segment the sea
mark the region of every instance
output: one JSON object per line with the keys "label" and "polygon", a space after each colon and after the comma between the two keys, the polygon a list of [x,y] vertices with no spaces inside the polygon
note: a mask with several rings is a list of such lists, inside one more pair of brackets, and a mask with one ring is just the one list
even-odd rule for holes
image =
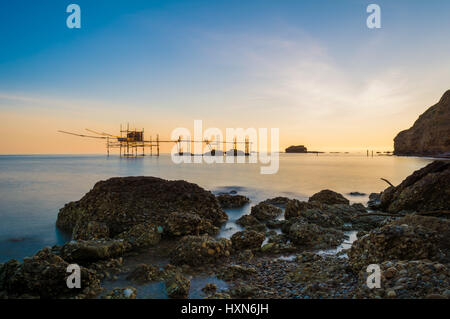
{"label": "sea", "polygon": [[[59,231],[55,225],[59,209],[69,202],[78,200],[93,187],[96,182],[118,176],[154,176],[170,180],[184,180],[195,183],[216,194],[234,192],[250,197],[251,203],[240,209],[228,209],[229,221],[223,226],[219,236],[229,237],[241,228],[234,222],[241,216],[249,212],[252,206],[265,199],[280,196],[304,200],[313,194],[324,189],[330,189],[343,194],[353,203],[361,203],[366,204],[370,193],[383,191],[389,185],[379,178],[385,178],[395,185],[400,183],[408,175],[430,163],[434,159],[428,158],[385,156],[366,156],[365,152],[349,153],[299,154],[279,153],[279,171],[275,174],[263,175],[260,171],[261,163],[192,163],[175,164],[169,154],[163,154],[158,157],[122,158],[118,156],[92,155],[0,155],[0,263],[13,258],[20,260],[27,256],[31,256],[44,247],[64,243],[70,240],[70,235]],[[350,195],[353,191],[364,194],[359,196]]]}

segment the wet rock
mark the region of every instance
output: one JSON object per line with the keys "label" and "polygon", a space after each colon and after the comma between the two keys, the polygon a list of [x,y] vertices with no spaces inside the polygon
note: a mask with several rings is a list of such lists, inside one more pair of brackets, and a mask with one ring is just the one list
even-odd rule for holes
{"label": "wet rock", "polygon": [[269,220],[271,221],[267,221],[266,226],[270,229],[278,229],[282,228],[282,226],[288,221],[284,220]]}
{"label": "wet rock", "polygon": [[242,261],[249,262],[247,261],[252,261],[254,259],[254,255],[252,251],[253,250],[247,249],[246,250],[240,251],[238,252],[237,256],[237,260]]}
{"label": "wet rock", "polygon": [[143,264],[139,264],[127,277],[127,280],[131,280],[131,281],[139,283],[143,283],[162,280],[164,273],[160,268],[152,265]]}
{"label": "wet rock", "polygon": [[174,273],[166,278],[165,283],[167,294],[170,298],[187,298],[189,294],[190,286],[190,280],[185,277],[179,272],[174,272]]}
{"label": "wet rock", "polygon": [[293,199],[288,202],[285,211],[285,218],[288,219],[299,217],[303,211],[310,209],[324,209],[327,207],[326,206],[318,202],[306,202]]}
{"label": "wet rock", "polygon": [[262,203],[270,204],[276,206],[284,206],[288,203],[290,199],[286,197],[285,197],[280,196],[276,197],[264,200]]}
{"label": "wet rock", "polygon": [[204,299],[231,299],[231,296],[229,294],[225,293],[218,292],[214,294]]}
{"label": "wet rock", "polygon": [[242,207],[250,201],[246,196],[240,195],[220,194],[222,195],[217,196],[217,198],[219,202],[221,207],[226,209],[231,208],[238,208]]}
{"label": "wet rock", "polygon": [[344,221],[340,218],[338,216],[335,212],[331,212],[328,210],[323,211],[318,209],[307,209],[301,213],[299,218],[305,220],[310,223],[313,223],[325,228],[339,228],[344,225]]}
{"label": "wet rock", "polygon": [[371,193],[369,196],[368,207],[372,209],[377,209],[380,207],[381,203],[381,193]]}
{"label": "wet rock", "polygon": [[262,224],[260,222],[255,216],[251,215],[242,215],[235,223],[243,227],[248,227],[258,225]]}
{"label": "wet rock", "polygon": [[324,228],[315,224],[311,224],[306,222],[302,220],[300,220],[293,223],[289,228],[287,235],[289,239],[291,239],[294,244],[298,246],[309,246],[317,248],[321,248],[337,246],[343,241],[345,237],[343,232],[330,228]]}
{"label": "wet rock", "polygon": [[122,240],[99,240],[95,241],[93,240],[87,241],[81,240],[79,241],[72,241],[62,246],[60,253],[63,259],[69,262],[91,262],[108,259],[119,256],[122,256],[130,247],[128,243]]}
{"label": "wet rock", "polygon": [[202,289],[203,292],[209,295],[212,295],[216,293],[217,289],[217,285],[212,283],[207,283]]}
{"label": "wet rock", "polygon": [[239,265],[232,265],[226,267],[218,274],[218,278],[223,280],[226,281],[230,281],[239,278],[244,278],[250,275],[252,275],[256,273],[256,269],[252,267],[247,267]]}
{"label": "wet rock", "polygon": [[124,241],[130,245],[132,249],[136,249],[145,247],[154,246],[159,243],[161,238],[161,234],[157,226],[152,224],[144,223],[143,224],[139,224],[132,227],[128,230],[118,235],[116,238]]}
{"label": "wet rock", "polygon": [[282,210],[279,208],[273,205],[269,204],[263,202],[251,208],[251,214],[249,215],[253,216],[260,221],[264,221],[271,220],[276,218],[280,215],[282,214]]}
{"label": "wet rock", "polygon": [[72,235],[73,240],[88,240],[109,239],[109,229],[107,225],[103,223],[94,221],[90,221],[85,225],[79,224],[74,226],[73,237]]}
{"label": "wet rock", "polygon": [[446,161],[434,161],[425,167],[416,171],[404,180],[401,184],[396,187],[389,187],[381,194],[381,209],[384,209],[392,213],[396,213],[402,211],[425,211],[450,210],[450,162]]}
{"label": "wet rock", "polygon": [[251,230],[246,230],[235,233],[231,238],[231,242],[232,242],[233,249],[237,250],[250,249],[258,249],[262,246],[261,245],[265,238],[265,234],[261,233]]}
{"label": "wet rock", "polygon": [[186,236],[181,239],[170,255],[171,262],[175,264],[186,264],[194,266],[216,262],[222,258],[230,256],[231,246],[231,241],[223,238],[218,239],[205,235],[201,236]]}
{"label": "wet rock", "polygon": [[133,287],[129,287],[125,288],[115,288],[111,291],[105,296],[104,295],[103,299],[136,299],[137,295],[137,290]]}
{"label": "wet rock", "polygon": [[241,299],[246,298],[244,299],[251,298],[255,298],[258,294],[260,290],[258,287],[251,285],[244,285],[234,288],[230,291],[233,298],[237,298]]}
{"label": "wet rock", "polygon": [[219,225],[227,220],[227,216],[212,193],[194,184],[183,181],[169,181],[153,177],[125,177],[121,178],[112,178],[108,180],[98,182],[81,200],[67,204],[58,212],[57,227],[67,231],[78,230],[73,234],[76,238],[79,232],[92,221],[105,224],[109,230],[109,234],[112,238],[138,224],[148,223],[160,226],[164,225],[168,214],[172,212],[194,212],[200,217],[208,220],[215,225]]}
{"label": "wet rock", "polygon": [[297,250],[297,248],[295,247],[287,236],[282,234],[278,234],[273,236],[269,237],[268,242],[261,247],[261,252],[265,254],[272,254],[291,253]]}
{"label": "wet rock", "polygon": [[319,192],[313,195],[309,198],[309,202],[313,202],[314,201],[329,205],[338,204],[349,204],[349,200],[344,197],[340,194],[330,190],[326,189]]}
{"label": "wet rock", "polygon": [[123,264],[123,259],[124,258],[121,257],[117,258],[110,259],[104,260],[102,260],[92,263],[89,264],[89,269],[90,269],[94,270],[99,278],[100,279],[105,278],[109,278],[111,274],[116,274],[120,272],[121,272]]}
{"label": "wet rock", "polygon": [[6,263],[0,270],[0,290],[4,290],[10,297],[17,297],[25,294],[42,298],[51,298],[70,297],[78,294],[91,292],[92,293],[99,293],[99,282],[94,271],[81,267],[81,289],[69,289],[66,283],[67,279],[70,274],[66,271],[69,264],[59,256],[52,253],[50,249],[47,248],[40,251],[31,258],[25,258],[23,263],[13,260]]}
{"label": "wet rock", "polygon": [[209,219],[202,218],[198,215],[194,213],[181,212],[173,212],[168,215],[165,228],[166,232],[172,236],[199,235],[205,234],[214,235],[219,232],[219,228],[213,225]]}
{"label": "wet rock", "polygon": [[[423,259],[438,260],[445,259],[449,252],[439,248],[446,242],[443,235],[424,223],[422,223],[415,219],[416,223],[407,220],[401,220],[384,226],[378,229],[373,230],[365,236],[355,241],[348,253],[352,267],[357,271],[364,269],[370,264],[378,264],[388,260],[410,260]],[[446,226],[448,234],[448,221]]]}
{"label": "wet rock", "polygon": [[359,272],[359,283],[357,293],[355,294],[357,298],[400,298],[404,299],[417,298],[446,298],[446,293],[450,286],[450,272],[448,267],[440,263],[427,260],[405,260],[401,261],[387,261],[380,263],[381,277],[381,289],[369,289],[366,284],[368,274],[364,269]]}

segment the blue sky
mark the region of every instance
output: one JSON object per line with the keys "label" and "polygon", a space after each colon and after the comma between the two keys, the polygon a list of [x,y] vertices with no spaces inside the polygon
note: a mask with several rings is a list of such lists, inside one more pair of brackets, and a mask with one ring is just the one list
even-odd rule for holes
{"label": "blue sky", "polygon": [[[230,0],[198,1],[124,1],[120,0],[26,1],[19,0],[0,3],[0,111],[8,123],[23,121],[30,129],[29,134],[23,133],[22,150],[12,145],[2,145],[2,152],[35,152],[33,145],[26,146],[26,137],[36,133],[35,124],[46,128],[39,131],[42,137],[51,138],[54,131],[61,128],[75,129],[93,125],[112,130],[125,121],[152,128],[166,137],[177,126],[189,127],[194,119],[203,119],[207,126],[230,127],[280,127],[283,146],[297,141],[317,149],[388,148],[397,132],[410,126],[416,117],[440,98],[450,84],[450,18],[450,1],[415,1],[411,0],[371,1]],[[382,29],[371,30],[366,27],[366,7],[373,1],[382,7]],[[72,2],[81,6],[82,28],[78,30],[66,28],[66,6]],[[71,152],[61,138],[56,138],[54,143],[48,145],[47,152]],[[85,150],[81,144],[79,151],[93,152],[98,147],[90,144]],[[3,134],[11,134],[12,126],[3,128]]]}

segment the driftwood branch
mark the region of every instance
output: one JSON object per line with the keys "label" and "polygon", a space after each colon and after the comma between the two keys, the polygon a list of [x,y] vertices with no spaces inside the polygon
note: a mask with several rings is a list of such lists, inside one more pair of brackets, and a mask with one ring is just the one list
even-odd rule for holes
{"label": "driftwood branch", "polygon": [[389,184],[390,186],[395,187],[390,181],[384,178],[379,178]]}

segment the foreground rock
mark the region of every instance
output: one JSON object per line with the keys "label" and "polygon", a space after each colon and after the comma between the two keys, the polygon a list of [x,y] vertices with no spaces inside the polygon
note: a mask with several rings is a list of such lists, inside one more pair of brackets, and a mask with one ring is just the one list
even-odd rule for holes
{"label": "foreground rock", "polygon": [[[145,223],[153,224],[158,227],[163,227],[170,212],[184,212],[193,213],[215,225],[219,225],[227,220],[227,215],[220,207],[214,195],[195,184],[182,181],[169,181],[153,177],[124,177],[122,178],[114,178],[96,183],[93,189],[86,194],[81,200],[67,204],[58,213],[57,226],[64,230],[73,232],[73,238],[96,239],[107,235],[114,237],[123,232],[128,230],[134,226]],[[90,229],[86,233],[84,229]],[[98,233],[94,230],[98,228]]]}
{"label": "foreground rock", "polygon": [[450,298],[450,272],[448,266],[435,262],[424,260],[412,260],[410,261],[387,261],[380,264],[382,275],[381,279],[382,287],[378,289],[369,289],[366,284],[368,272],[364,271],[359,272],[359,288],[356,294],[357,298],[387,298],[391,299],[396,298],[419,298],[446,299]]}
{"label": "foreground rock", "polygon": [[450,221],[439,219],[435,217],[413,216],[409,216],[372,231],[355,242],[348,253],[349,259],[354,270],[358,272],[371,264],[379,264],[385,261],[400,260],[416,260],[425,259],[437,261],[449,261]]}
{"label": "foreground rock", "polygon": [[166,290],[167,294],[170,298],[187,298],[189,294],[190,286],[190,280],[185,277],[179,272],[174,272],[166,278],[165,283]]}
{"label": "foreground rock", "polygon": [[346,204],[335,204],[329,205],[315,201],[307,202],[295,200],[290,200],[286,206],[285,215],[286,220],[298,219],[302,219],[306,222],[316,224],[322,227],[348,230],[348,228],[362,230],[370,230],[379,226],[384,219],[384,217],[376,216],[360,216],[367,214],[366,208],[361,204],[354,204],[350,205]]}
{"label": "foreground rock", "polygon": [[345,236],[343,232],[332,228],[324,228],[315,224],[308,223],[301,219],[297,220],[294,219],[290,225],[287,230],[287,235],[290,240],[297,246],[303,246],[312,247],[317,249],[322,248],[333,247],[338,245],[344,240]]}
{"label": "foreground rock", "polygon": [[210,220],[201,217],[194,213],[182,212],[173,212],[169,214],[165,223],[167,233],[173,236],[198,235],[204,234],[215,235],[219,232],[219,228],[213,225]]}
{"label": "foreground rock", "polygon": [[265,238],[265,234],[257,232],[253,230],[245,230],[235,233],[231,238],[231,240],[233,249],[237,250],[254,249],[259,249]]}
{"label": "foreground rock", "polygon": [[206,235],[201,236],[186,236],[181,239],[179,243],[171,253],[170,258],[172,263],[177,264],[175,265],[185,264],[193,266],[197,266],[210,263],[214,263],[223,258],[230,256],[231,248],[231,241],[223,238],[216,239]]}
{"label": "foreground rock", "polygon": [[309,198],[309,202],[318,202],[324,204],[330,205],[337,204],[349,204],[349,200],[340,194],[330,190],[323,190],[313,195]]}
{"label": "foreground rock", "polygon": [[145,283],[153,281],[158,281],[163,279],[164,273],[160,268],[152,265],[143,264],[139,264],[127,277],[127,279],[137,283]]}
{"label": "foreground rock", "polygon": [[144,223],[142,224],[138,224],[132,227],[128,230],[118,235],[117,238],[122,240],[129,244],[131,248],[136,249],[151,246],[155,246],[160,242],[162,229],[152,224]]}
{"label": "foreground rock", "polygon": [[421,169],[416,171],[405,179],[401,184],[396,187],[389,187],[382,193],[380,207],[389,212],[396,213],[402,211],[425,211],[450,210],[450,162],[446,161],[435,161]]}
{"label": "foreground rock", "polygon": [[450,152],[450,89],[442,97],[438,103],[431,107],[421,115],[410,129],[400,132],[394,139],[394,155],[435,156],[448,155]]}
{"label": "foreground rock", "polygon": [[68,298],[81,294],[85,297],[94,297],[99,291],[99,281],[96,276],[96,273],[91,270],[81,267],[81,289],[68,289],[66,281],[70,273],[67,272],[68,263],[59,256],[52,253],[50,249],[43,249],[34,256],[30,258],[25,258],[23,263],[19,262],[15,260],[11,260],[0,267],[0,291],[4,291],[11,297],[21,297],[21,295],[35,296],[41,298]]}
{"label": "foreground rock", "polygon": [[248,197],[241,195],[222,194],[217,196],[217,198],[222,208],[238,208],[242,207],[250,201]]}
{"label": "foreground rock", "polygon": [[116,288],[111,291],[106,295],[102,298],[105,299],[136,299],[137,295],[137,290],[133,287],[129,287],[125,288]]}
{"label": "foreground rock", "polygon": [[273,205],[269,204],[265,202],[262,202],[257,205],[252,207],[251,209],[251,213],[250,215],[254,217],[260,221],[266,221],[271,220],[276,218],[280,215],[282,214],[282,210],[279,208]]}
{"label": "foreground rock", "polygon": [[126,251],[130,249],[130,245],[126,242],[122,240],[109,240],[85,241],[79,240],[81,241],[72,241],[61,247],[60,254],[63,259],[69,262],[92,262],[100,260],[104,260],[123,255]]}

